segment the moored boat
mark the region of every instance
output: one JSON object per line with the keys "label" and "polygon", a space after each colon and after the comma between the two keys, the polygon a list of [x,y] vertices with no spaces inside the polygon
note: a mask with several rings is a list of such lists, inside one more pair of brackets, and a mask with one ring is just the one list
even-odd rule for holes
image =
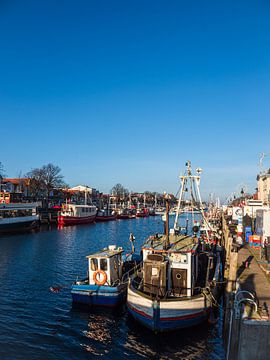
{"label": "moored boat", "polygon": [[112,221],[116,220],[117,216],[117,213],[115,211],[111,211],[106,209],[101,209],[103,210],[98,210],[95,221],[98,222]]}
{"label": "moored boat", "polygon": [[141,208],[137,209],[136,213],[136,217],[148,217],[149,215],[149,210],[146,208]]}
{"label": "moored boat", "polygon": [[130,219],[130,210],[127,208],[123,208],[125,209],[120,209],[117,214],[117,219]]}
{"label": "moored boat", "polygon": [[86,205],[68,204],[64,204],[58,216],[58,224],[61,226],[75,225],[82,224],[89,224],[94,222],[96,216],[97,210],[96,206],[92,205]]}
{"label": "moored boat", "polygon": [[149,216],[155,216],[156,215],[155,210],[154,208],[149,208]]}
{"label": "moored boat", "polygon": [[4,204],[0,204],[0,233],[22,232],[31,230],[37,227],[39,222],[39,216],[37,212],[38,203],[11,203],[7,204],[3,203]]}
{"label": "moored boat", "polygon": [[88,262],[88,272],[89,276],[85,280],[76,281],[72,286],[71,291],[73,302],[78,304],[104,306],[111,307],[119,305],[126,297],[128,278],[130,274],[133,271],[135,263],[131,260],[123,261],[122,255],[123,251],[123,248],[112,245],[92,255],[87,256]]}
{"label": "moored boat", "polygon": [[[148,238],[142,249],[143,261],[141,269],[132,276],[128,286],[127,307],[131,315],[142,324],[155,332],[170,331],[197,325],[206,320],[211,307],[216,301],[215,297],[218,291],[222,277],[221,247],[217,245],[213,247],[206,231],[205,238],[201,239],[199,226],[194,226],[191,235],[182,234],[176,219],[181,212],[182,197],[187,186],[188,179],[194,189],[192,194],[198,194],[199,209],[202,209],[199,188],[200,177],[198,173],[194,177],[191,173],[190,162],[187,162],[187,174],[181,177],[181,189],[174,228],[169,231],[169,199],[166,197],[166,218],[164,235],[157,234]],[[203,209],[201,215],[205,221]]]}

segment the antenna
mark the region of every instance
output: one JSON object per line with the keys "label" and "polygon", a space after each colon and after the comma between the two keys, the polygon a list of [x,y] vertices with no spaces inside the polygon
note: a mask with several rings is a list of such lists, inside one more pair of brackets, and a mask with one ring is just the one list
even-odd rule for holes
{"label": "antenna", "polygon": [[264,167],[264,161],[265,157],[270,155],[270,153],[261,152],[259,155],[259,161],[258,166],[260,170],[260,174],[264,173],[265,172]]}

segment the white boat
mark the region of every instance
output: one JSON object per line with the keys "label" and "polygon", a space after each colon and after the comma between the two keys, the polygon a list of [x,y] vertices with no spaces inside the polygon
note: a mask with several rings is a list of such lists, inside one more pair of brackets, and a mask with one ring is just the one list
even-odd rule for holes
{"label": "white boat", "polygon": [[37,227],[39,220],[39,216],[36,211],[39,204],[37,203],[11,203],[7,204],[0,204],[0,233],[18,232],[23,231],[27,231]]}
{"label": "white boat", "polygon": [[89,224],[94,222],[96,217],[97,210],[96,206],[92,205],[85,205],[69,204],[65,204],[64,206],[63,204],[61,211],[58,216],[58,224],[61,226],[72,225],[85,224]]}
{"label": "white boat", "polygon": [[131,278],[128,287],[127,306],[130,313],[134,318],[145,326],[156,332],[175,330],[196,325],[206,320],[218,288],[222,275],[221,247],[216,245],[213,247],[210,241],[208,228],[204,228],[206,238],[201,240],[198,226],[193,226],[193,235],[182,234],[178,224],[178,217],[181,212],[181,206],[183,202],[184,191],[187,187],[187,182],[190,182],[193,194],[198,194],[197,205],[199,201],[202,218],[205,219],[199,190],[200,172],[192,176],[190,162],[188,162],[186,174],[181,177],[181,189],[175,221],[173,229],[169,230],[169,198],[166,199],[167,205],[165,231],[163,235],[150,236],[142,248],[143,261],[141,269]]}
{"label": "white boat", "polygon": [[85,224],[89,224],[94,222],[96,218],[97,211],[97,207],[96,206],[87,204],[87,187],[84,187],[85,193],[84,205],[80,204],[73,204],[67,203],[62,205],[62,208],[58,216],[58,224],[61,226],[74,225]]}

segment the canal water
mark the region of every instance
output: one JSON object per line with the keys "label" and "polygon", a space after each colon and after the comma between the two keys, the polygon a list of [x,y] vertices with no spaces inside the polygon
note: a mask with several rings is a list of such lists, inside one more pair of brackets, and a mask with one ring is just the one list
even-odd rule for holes
{"label": "canal water", "polygon": [[[225,359],[222,338],[222,320],[213,325],[206,324],[193,328],[156,336],[138,324],[128,315],[124,306],[116,310],[93,309],[89,311],[72,308],[70,285],[77,277],[82,278],[86,276],[87,262],[85,256],[111,244],[122,246],[128,253],[130,249],[129,235],[132,231],[136,238],[135,245],[138,253],[145,238],[149,235],[164,230],[161,216],[137,219],[112,221],[112,222],[62,228],[45,229],[35,233],[4,236],[0,236],[0,277],[1,289],[0,312],[0,360],[25,359],[29,360],[82,359],[125,359],[207,359],[219,360]],[[61,286],[62,290],[58,293],[53,293],[49,290],[51,286]]]}

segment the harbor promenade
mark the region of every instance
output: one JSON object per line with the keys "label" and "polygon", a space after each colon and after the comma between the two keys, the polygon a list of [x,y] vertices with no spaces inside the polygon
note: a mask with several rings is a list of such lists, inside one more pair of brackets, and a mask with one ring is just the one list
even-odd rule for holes
{"label": "harbor promenade", "polygon": [[[248,316],[252,318],[268,320],[270,313],[270,284],[269,279],[266,272],[268,265],[259,259],[259,251],[253,248],[251,248],[246,245],[242,248],[241,248],[238,254],[238,266],[237,275],[240,286],[242,290],[248,291],[256,295],[258,303],[258,313],[255,315],[253,311]],[[264,271],[262,267],[265,269]]]}
{"label": "harbor promenade", "polygon": [[224,244],[226,249],[226,269],[225,274],[227,281],[225,301],[226,301],[224,319],[224,339],[226,351],[226,360],[265,360],[269,358],[270,334],[270,319],[269,315],[270,303],[270,285],[268,271],[268,265],[265,260],[261,260],[260,249],[251,247],[246,244],[240,248],[233,241],[233,236],[235,229],[230,225],[228,225],[227,220],[223,217],[222,223]]}

